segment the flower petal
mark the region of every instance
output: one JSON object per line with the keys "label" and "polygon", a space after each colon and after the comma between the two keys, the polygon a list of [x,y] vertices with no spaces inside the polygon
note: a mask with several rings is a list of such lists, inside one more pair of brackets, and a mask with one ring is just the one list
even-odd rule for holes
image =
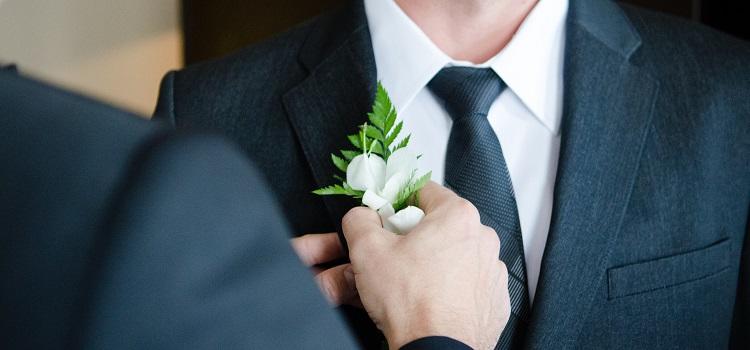
{"label": "flower petal", "polygon": [[399,172],[394,174],[388,179],[384,187],[379,193],[382,198],[386,199],[389,203],[393,204],[397,199],[399,193],[404,187],[408,185],[410,178],[410,173],[408,174],[404,172]]}
{"label": "flower petal", "polygon": [[388,204],[377,210],[383,224],[383,227],[387,230],[391,232],[395,232],[396,228],[388,221],[388,218],[392,217],[395,213],[395,211],[392,205]]}
{"label": "flower petal", "polygon": [[381,188],[385,181],[385,173],[386,165],[383,159],[376,155],[372,155],[362,154],[352,159],[347,168],[347,182],[353,189],[363,191],[370,189],[377,190]]}
{"label": "flower petal", "polygon": [[364,194],[362,200],[362,204],[363,204],[374,210],[378,210],[389,204],[388,200],[380,196],[372,189],[368,189]]}
{"label": "flower petal", "polygon": [[397,173],[402,172],[410,176],[414,170],[418,169],[418,159],[416,155],[407,148],[401,148],[389,156],[385,174],[387,179],[389,179]]}
{"label": "flower petal", "polygon": [[394,215],[395,211],[392,205],[388,204],[377,210],[377,211],[381,218],[386,219]]}
{"label": "flower petal", "polygon": [[385,219],[384,224],[384,228],[388,224],[392,225],[395,229],[394,233],[401,234],[407,234],[415,227],[416,227],[425,215],[421,208],[410,206],[401,210],[396,214]]}

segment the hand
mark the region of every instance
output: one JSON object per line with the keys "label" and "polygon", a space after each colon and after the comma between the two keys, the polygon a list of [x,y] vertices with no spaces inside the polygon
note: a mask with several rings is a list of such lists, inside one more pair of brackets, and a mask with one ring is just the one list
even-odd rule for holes
{"label": "hand", "polygon": [[310,234],[291,239],[292,247],[305,265],[312,269],[318,287],[331,305],[336,306],[344,304],[362,307],[355,285],[353,272],[350,264],[345,264],[322,270],[318,265],[328,263],[344,257],[344,252],[337,233],[326,233],[324,234]]}
{"label": "hand", "polygon": [[446,336],[463,342],[476,349],[493,349],[508,320],[510,312],[507,269],[499,259],[500,242],[494,230],[481,224],[477,209],[469,202],[460,198],[449,190],[431,182],[420,193],[421,208],[427,213],[422,222],[406,236],[399,236],[384,230],[377,213],[364,207],[354,208],[343,219],[343,231],[348,242],[356,286],[362,303],[372,319],[384,333],[391,347],[397,349],[414,340],[428,336]]}

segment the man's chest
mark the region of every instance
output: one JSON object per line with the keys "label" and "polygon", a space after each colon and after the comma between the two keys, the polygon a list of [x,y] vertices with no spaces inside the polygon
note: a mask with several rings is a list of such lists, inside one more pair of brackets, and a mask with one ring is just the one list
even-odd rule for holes
{"label": "man's chest", "polygon": [[[619,232],[612,238],[615,242],[606,264],[600,267],[596,274],[602,278],[585,325],[589,336],[580,338],[583,347],[602,347],[619,348],[626,344],[630,347],[651,348],[668,346],[696,348],[724,348],[731,325],[743,241],[746,234],[747,206],[746,201],[747,185],[737,186],[740,181],[734,181],[730,172],[710,166],[709,158],[695,158],[696,154],[668,155],[647,145]],[[619,336],[612,337],[614,330]]]}

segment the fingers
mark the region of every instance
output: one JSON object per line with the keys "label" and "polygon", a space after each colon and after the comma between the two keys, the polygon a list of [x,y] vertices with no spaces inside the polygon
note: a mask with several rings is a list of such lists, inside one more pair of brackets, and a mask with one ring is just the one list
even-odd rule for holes
{"label": "fingers", "polygon": [[308,267],[327,262],[344,257],[343,249],[337,233],[327,233],[325,234],[310,234],[291,239],[291,243],[293,248],[304,264]]}
{"label": "fingers", "polygon": [[346,214],[342,220],[342,228],[345,237],[350,249],[350,257],[352,251],[356,249],[360,245],[363,240],[376,240],[390,236],[394,236],[393,234],[389,234],[383,229],[380,217],[375,211],[364,207],[357,207],[352,209]]}
{"label": "fingers", "polygon": [[419,193],[419,200],[420,208],[428,214],[436,209],[437,207],[446,202],[457,197],[457,195],[450,190],[432,181],[430,181]]}
{"label": "fingers", "polygon": [[350,264],[345,264],[331,268],[320,273],[315,278],[316,282],[320,290],[331,305],[337,306],[345,304],[356,306],[360,305],[353,272]]}

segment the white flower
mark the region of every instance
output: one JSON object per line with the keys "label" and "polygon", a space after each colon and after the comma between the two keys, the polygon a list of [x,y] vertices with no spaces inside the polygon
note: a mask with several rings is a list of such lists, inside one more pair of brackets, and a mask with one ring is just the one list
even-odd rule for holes
{"label": "white flower", "polygon": [[390,155],[387,162],[377,155],[370,153],[365,153],[355,157],[349,164],[347,168],[347,182],[354,190],[365,191],[362,201],[363,204],[378,212],[383,220],[384,227],[390,231],[400,234],[408,233],[421,219],[424,215],[423,211],[416,207],[409,207],[395,213],[393,207],[397,200],[400,192],[407,186],[418,171],[418,157],[404,147]]}
{"label": "white flower", "polygon": [[[397,213],[388,217],[384,221],[384,227],[388,230],[395,233],[404,234],[410,232],[421,221],[425,214],[420,208],[413,206],[408,206]],[[391,211],[393,210],[391,206]]]}

